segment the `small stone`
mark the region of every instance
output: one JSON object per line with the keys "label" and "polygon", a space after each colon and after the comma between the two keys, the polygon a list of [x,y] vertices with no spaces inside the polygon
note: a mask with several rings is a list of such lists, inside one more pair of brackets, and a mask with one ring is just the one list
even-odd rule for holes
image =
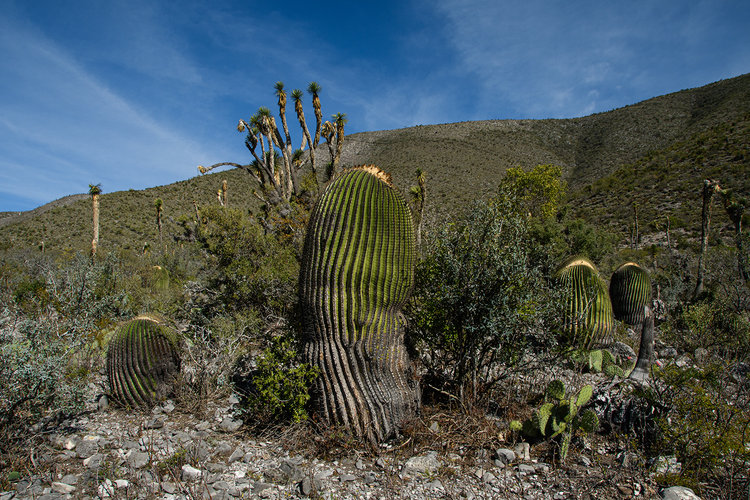
{"label": "small stone", "polygon": [[254,484],[253,489],[253,494],[258,495],[262,492],[273,487],[273,485],[271,484],[259,481]]}
{"label": "small stone", "polygon": [[76,447],[78,440],[77,438],[68,438],[64,441],[63,448],[67,450],[72,450]]}
{"label": "small stone", "polygon": [[505,448],[499,448],[495,450],[495,458],[504,465],[506,465],[516,460],[516,453],[512,450]]}
{"label": "small stone", "polygon": [[175,405],[173,401],[171,400],[167,400],[161,406],[164,413],[170,414],[171,413],[175,410]]}
{"label": "small stone", "polygon": [[375,465],[381,468],[385,469],[387,465],[385,461],[382,457],[380,457],[375,461]]}
{"label": "small stone", "polygon": [[117,489],[127,489],[129,486],[129,481],[125,479],[119,479],[115,480],[115,485]]}
{"label": "small stone", "polygon": [[435,433],[439,433],[440,429],[440,427],[437,421],[433,421],[430,426],[429,429],[431,432]]}
{"label": "small stone", "polygon": [[242,420],[236,420],[230,417],[225,417],[220,424],[221,430],[228,433],[232,433],[237,431],[241,428],[242,424]]}
{"label": "small stone", "polygon": [[686,487],[678,486],[674,486],[662,490],[661,495],[664,500],[700,500],[700,497],[695,494],[692,489]]}
{"label": "small stone", "polygon": [[482,477],[483,482],[486,483],[490,483],[495,482],[497,478],[490,472],[485,472]]}
{"label": "small stone", "polygon": [[629,485],[625,484],[618,484],[616,485],[621,494],[622,494],[626,496],[632,496],[634,492],[632,488]]}
{"label": "small stone", "polygon": [[364,473],[363,478],[363,482],[366,484],[370,484],[374,483],[377,479],[375,473],[371,471],[368,471]]}
{"label": "small stone", "polygon": [[193,467],[188,464],[182,466],[181,480],[186,481],[196,481],[202,477],[202,471]]}
{"label": "small stone", "polygon": [[437,452],[430,452],[426,455],[411,457],[404,465],[404,474],[409,475],[434,473],[442,464],[437,458]]}
{"label": "small stone", "polygon": [[111,497],[114,493],[114,486],[111,480],[105,479],[98,487],[97,492],[100,498],[107,498]]}
{"label": "small stone", "polygon": [[342,482],[349,482],[354,481],[356,480],[356,476],[346,473],[339,476],[339,480]]}
{"label": "small stone", "polygon": [[83,463],[84,466],[90,469],[95,469],[99,468],[104,460],[105,456],[103,454],[97,453],[92,455],[84,460]]}
{"label": "small stone", "polygon": [[238,405],[240,402],[239,398],[235,394],[231,394],[228,399],[228,401],[227,401],[230,406]]}
{"label": "small stone", "polygon": [[240,447],[237,447],[230,455],[227,460],[227,464],[231,464],[243,458],[245,454],[244,450]]}
{"label": "small stone", "polygon": [[147,430],[150,429],[160,429],[164,427],[165,421],[164,417],[153,417],[144,423],[143,428]]}
{"label": "small stone", "polygon": [[591,460],[587,457],[582,455],[579,458],[579,463],[584,466],[586,467],[590,467],[592,464]]}
{"label": "small stone", "polygon": [[514,446],[514,450],[515,454],[518,458],[518,459],[527,461],[530,460],[530,447],[529,443],[522,442],[524,443],[519,443]]}
{"label": "small stone", "polygon": [[360,459],[358,459],[355,463],[355,467],[359,470],[364,470],[365,466],[363,461]]}
{"label": "small stone", "polygon": [[97,408],[99,412],[104,411],[108,409],[109,407],[109,401],[107,395],[102,395],[97,402]]}
{"label": "small stone", "polygon": [[51,485],[51,489],[56,492],[62,494],[72,494],[76,489],[76,487],[62,482],[53,482]]}
{"label": "small stone", "polygon": [[532,466],[527,464],[519,464],[517,467],[518,472],[522,474],[534,474],[536,473],[536,469]]}
{"label": "small stone", "polygon": [[135,469],[140,469],[144,467],[149,463],[150,459],[149,454],[147,453],[135,450],[130,450],[125,457],[129,466]]}

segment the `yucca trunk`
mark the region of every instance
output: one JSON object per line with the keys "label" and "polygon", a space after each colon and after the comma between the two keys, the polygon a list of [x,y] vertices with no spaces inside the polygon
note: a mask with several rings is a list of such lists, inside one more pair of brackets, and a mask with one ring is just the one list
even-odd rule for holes
{"label": "yucca trunk", "polygon": [[720,189],[717,181],[705,179],[702,194],[703,201],[702,212],[701,243],[698,266],[696,287],[693,293],[693,299],[697,299],[702,294],[704,289],[705,257],[707,250],[710,231],[711,203],[714,194]]}
{"label": "yucca trunk", "polygon": [[414,417],[419,407],[419,390],[404,344],[404,320],[401,309],[413,289],[415,250],[412,218],[404,199],[391,185],[388,176],[374,166],[351,168],[337,177],[323,193],[311,214],[306,236],[300,273],[300,295],[303,318],[304,357],[307,362],[318,367],[321,373],[313,387],[313,405],[315,414],[329,424],[344,426],[355,435],[376,443],[396,435],[403,421]]}
{"label": "yucca trunk", "polygon": [[99,194],[93,194],[92,197],[93,221],[93,236],[91,246],[91,257],[94,258],[98,249],[99,237]]}

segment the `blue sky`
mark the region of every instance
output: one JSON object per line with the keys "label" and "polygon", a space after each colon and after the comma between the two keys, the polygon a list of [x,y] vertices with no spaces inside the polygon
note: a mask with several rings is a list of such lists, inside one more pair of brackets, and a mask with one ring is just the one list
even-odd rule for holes
{"label": "blue sky", "polygon": [[[750,72],[750,3],[746,0],[557,1],[441,0],[383,0],[376,2],[301,2],[98,1],[0,0],[0,210],[27,210],[66,195],[88,191],[88,184],[101,183],[104,192],[155,186],[197,176],[196,166],[223,161],[249,162],[242,136],[235,129],[238,119],[250,117],[261,105],[275,109],[274,82],[282,80],[290,92],[315,80],[321,84],[324,117],[343,111],[348,116],[347,133],[482,119],[569,118],[617,108],[649,98]],[[304,97],[308,120],[313,117],[309,96]],[[290,124],[296,133],[296,120],[291,109]]]}

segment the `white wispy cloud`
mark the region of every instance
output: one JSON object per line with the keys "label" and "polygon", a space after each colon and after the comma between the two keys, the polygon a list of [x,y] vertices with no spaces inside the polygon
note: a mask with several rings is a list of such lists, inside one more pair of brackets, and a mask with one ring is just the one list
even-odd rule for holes
{"label": "white wispy cloud", "polygon": [[40,203],[49,201],[51,195],[55,197],[83,191],[90,182],[102,182],[105,186],[146,187],[161,179],[175,180],[186,177],[188,166],[194,166],[195,158],[201,156],[201,146],[173,131],[168,116],[156,119],[145,110],[124,99],[76,62],[75,58],[33,29],[19,29],[18,25],[3,23],[0,33],[0,42],[4,55],[0,67],[3,74],[1,109],[0,164],[4,173],[0,192],[17,194],[22,191]]}

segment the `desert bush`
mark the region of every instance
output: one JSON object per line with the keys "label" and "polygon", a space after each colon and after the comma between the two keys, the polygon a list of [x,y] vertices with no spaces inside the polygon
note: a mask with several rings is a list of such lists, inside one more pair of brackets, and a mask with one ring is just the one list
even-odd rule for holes
{"label": "desert bush", "polygon": [[654,455],[675,455],[683,467],[679,474],[661,478],[665,483],[686,485],[696,489],[699,494],[720,498],[746,498],[750,491],[750,479],[747,466],[750,456],[750,413],[750,383],[745,365],[733,363],[712,363],[700,368],[681,368],[674,365],[654,369],[655,382],[646,389],[644,396],[654,406],[660,409],[657,419],[659,431],[657,438],[649,451]]}
{"label": "desert bush", "polygon": [[515,211],[514,197],[498,197],[488,202],[476,202],[466,216],[441,228],[428,237],[424,259],[417,265],[414,298],[408,310],[409,337],[419,351],[428,371],[428,380],[441,384],[440,390],[448,391],[466,403],[491,388],[498,380],[508,375],[508,370],[516,366],[531,347],[539,349],[553,345],[555,336],[548,333],[559,316],[559,301],[538,268],[529,264],[530,242],[528,236],[528,217]]}
{"label": "desert bush", "polygon": [[299,351],[290,332],[285,332],[285,334],[274,336],[263,353],[254,360],[255,368],[235,386],[244,397],[243,406],[246,419],[252,421],[255,426],[263,426],[291,421],[298,422],[307,419],[306,405],[310,397],[309,389],[313,381],[319,374],[319,368],[300,362],[298,355]]}
{"label": "desert bush", "polygon": [[[0,403],[0,441],[8,443],[23,435],[19,430],[48,423],[81,410],[84,402],[84,390],[89,380],[89,374],[101,365],[98,336],[102,326],[128,313],[127,296],[116,289],[119,276],[116,259],[110,256],[94,264],[85,256],[79,255],[70,262],[59,265],[42,259],[30,262],[20,283],[29,283],[34,286],[22,286],[16,289],[16,300],[5,300],[0,315]],[[10,298],[11,291],[5,288],[3,295]]]}
{"label": "desert bush", "polygon": [[262,315],[283,315],[290,312],[296,302],[296,291],[299,267],[293,247],[288,244],[283,244],[272,234],[265,234],[260,225],[239,209],[208,207],[201,212],[202,221],[197,230],[197,241],[207,257],[202,273],[208,288],[213,291],[212,300],[204,302],[202,306],[208,316],[225,312],[254,308],[258,309]]}

